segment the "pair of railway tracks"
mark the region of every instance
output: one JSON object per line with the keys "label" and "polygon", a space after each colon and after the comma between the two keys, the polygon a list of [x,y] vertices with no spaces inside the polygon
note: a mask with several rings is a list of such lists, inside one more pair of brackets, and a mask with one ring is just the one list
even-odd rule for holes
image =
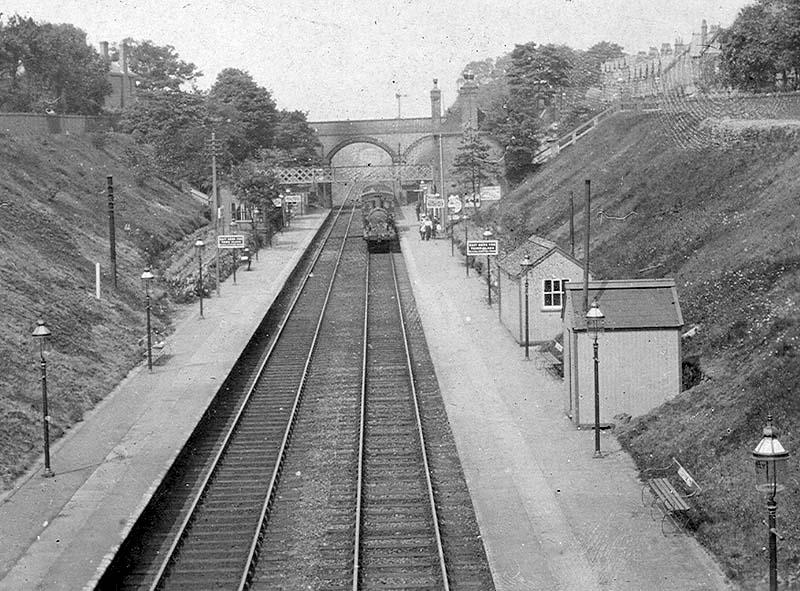
{"label": "pair of railway tracks", "polygon": [[[180,457],[99,584],[99,589],[449,589],[448,559],[442,537],[414,373],[413,350],[403,317],[409,294],[398,286],[397,254],[368,255],[360,235],[353,236],[353,213],[340,210],[328,230],[324,244],[306,266],[298,293],[286,306],[288,313],[278,328],[262,325]],[[476,546],[474,527],[467,535],[469,545]],[[486,590],[484,568],[480,585]],[[474,563],[463,572],[476,571]]]}

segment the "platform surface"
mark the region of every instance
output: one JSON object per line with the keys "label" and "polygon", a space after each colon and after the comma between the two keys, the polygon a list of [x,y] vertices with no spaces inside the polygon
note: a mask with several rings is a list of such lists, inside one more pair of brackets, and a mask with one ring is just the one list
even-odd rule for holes
{"label": "platform surface", "polygon": [[[328,211],[294,218],[291,225],[274,236],[272,248],[263,248],[249,271],[240,268],[235,286],[231,277],[221,285],[220,294],[204,300],[204,315],[201,319],[197,302],[184,310],[173,334],[167,338],[169,357],[149,371],[143,362],[78,424],[51,447],[51,464],[55,477],[43,479],[39,463],[0,498],[0,591],[44,590],[49,591],[91,589],[167,471],[325,219]],[[54,375],[49,381],[54,395],[58,392],[58,378]]]}
{"label": "platform surface", "polygon": [[[641,489],[633,463],[609,432],[602,435],[603,459],[593,459],[593,431],[577,431],[563,413],[561,382],[524,359],[524,352],[498,320],[496,305],[488,307],[485,280],[472,271],[467,279],[460,255],[451,256],[449,240],[419,241],[413,207],[407,207],[401,240],[418,307],[478,521],[497,591],[642,591],[727,591],[731,589],[715,562],[692,537],[664,535],[641,500]],[[296,219],[290,229],[278,237],[274,250],[263,249],[251,272],[237,273],[238,285],[223,284],[221,297],[206,300],[204,320],[194,311],[180,322],[170,340],[172,358],[149,375],[145,366],[137,368],[89,415],[52,448],[53,479],[41,479],[39,464],[0,503],[0,591],[91,589],[116,548],[175,457],[320,224],[322,215]]]}
{"label": "platform surface", "polygon": [[496,300],[489,307],[486,280],[472,269],[467,278],[463,258],[447,238],[420,241],[414,208],[405,206],[401,242],[422,323],[478,521],[497,591],[618,591],[719,591],[732,589],[711,556],[691,536],[663,536],[660,522],[652,520],[649,509],[642,504],[641,487],[633,461],[609,432],[602,432],[602,459],[594,459],[594,430],[577,430],[565,415],[563,383],[536,363],[534,353],[527,362],[523,350],[499,320]]}

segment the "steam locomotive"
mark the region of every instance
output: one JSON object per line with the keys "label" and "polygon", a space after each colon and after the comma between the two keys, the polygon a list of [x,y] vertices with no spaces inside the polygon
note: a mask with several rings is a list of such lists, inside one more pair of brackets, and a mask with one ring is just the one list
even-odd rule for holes
{"label": "steam locomotive", "polygon": [[395,220],[395,214],[396,200],[392,188],[388,185],[381,183],[367,186],[361,193],[360,200],[362,210],[363,236],[367,243],[369,252],[389,252],[396,251],[399,247],[398,235]]}

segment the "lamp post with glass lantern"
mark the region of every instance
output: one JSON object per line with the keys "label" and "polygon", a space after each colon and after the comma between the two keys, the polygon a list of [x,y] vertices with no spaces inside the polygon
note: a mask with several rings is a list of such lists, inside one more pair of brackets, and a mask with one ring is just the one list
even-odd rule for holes
{"label": "lamp post with glass lantern", "polygon": [[603,329],[603,322],[605,317],[599,306],[598,302],[595,298],[586,314],[587,330],[593,334],[594,385],[595,443],[594,457],[598,458],[602,457],[600,446],[600,407],[599,384],[599,376],[598,333]]}
{"label": "lamp post with glass lantern", "polygon": [[[491,275],[490,260],[490,256],[487,254],[486,258],[487,270],[488,301],[489,306],[493,305],[492,304],[491,289]],[[484,240],[490,240],[493,235],[492,231],[490,229],[486,229],[483,233]]]}
{"label": "lamp post with glass lantern", "polygon": [[141,279],[145,287],[146,297],[146,317],[147,339],[147,358],[149,371],[152,371],[151,325],[151,302],[149,290],[150,283],[154,277],[149,266],[147,266],[141,276]]}
{"label": "lamp post with glass lantern", "polygon": [[50,464],[49,429],[50,418],[48,408],[46,361],[44,354],[46,343],[52,334],[43,320],[39,319],[37,325],[32,334],[33,338],[39,341],[40,349],[40,364],[41,378],[42,400],[43,424],[44,454],[44,464],[43,477],[49,477],[55,476]]}
{"label": "lamp post with glass lantern", "polygon": [[524,305],[525,339],[525,359],[529,361],[529,270],[534,265],[527,253],[520,264],[524,278]]}
{"label": "lamp post with glass lantern", "polygon": [[775,498],[776,494],[784,489],[784,485],[779,482],[788,459],[789,453],[778,440],[776,430],[772,425],[772,416],[768,415],[767,424],[763,429],[763,436],[752,453],[755,463],[757,480],[756,489],[765,494],[767,501],[769,537],[769,591],[777,591],[777,543],[776,514],[777,504]]}
{"label": "lamp post with glass lantern", "polygon": [[203,290],[202,267],[202,252],[206,244],[199,238],[195,242],[194,246],[198,256],[198,269],[199,273],[198,288],[198,292],[200,307],[200,317],[203,318]]}

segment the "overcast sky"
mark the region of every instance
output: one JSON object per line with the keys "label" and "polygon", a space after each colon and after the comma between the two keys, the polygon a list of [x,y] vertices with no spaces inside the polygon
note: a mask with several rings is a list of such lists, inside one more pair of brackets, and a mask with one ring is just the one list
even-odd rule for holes
{"label": "overcast sky", "polygon": [[94,46],[104,40],[114,43],[126,37],[174,46],[181,58],[194,63],[204,74],[198,86],[208,88],[222,69],[232,67],[248,71],[256,82],[269,90],[280,108],[307,112],[310,120],[381,118],[396,118],[399,106],[403,117],[424,117],[430,114],[429,92],[433,78],[438,78],[445,106],[449,106],[456,96],[456,80],[467,62],[505,55],[518,43],[561,44],[583,50],[602,40],[618,43],[630,54],[682,38],[688,42],[704,18],[710,24],[730,25],[742,7],[756,0],[417,0],[3,0],[3,18],[16,13],[42,22],[71,23],[85,31]]}

